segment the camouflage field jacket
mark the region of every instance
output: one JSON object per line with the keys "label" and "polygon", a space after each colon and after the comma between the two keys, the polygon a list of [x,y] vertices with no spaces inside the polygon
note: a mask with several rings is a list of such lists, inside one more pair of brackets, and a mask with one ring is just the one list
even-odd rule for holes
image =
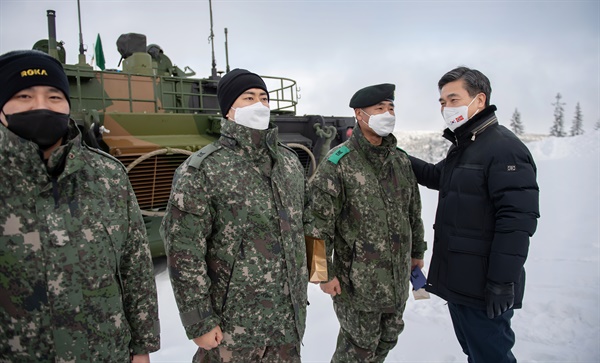
{"label": "camouflage field jacket", "polygon": [[359,127],[355,127],[351,138],[330,151],[325,160],[321,162],[311,183],[313,196],[316,236],[326,240],[327,255],[334,258],[328,262],[329,280],[336,276],[341,283],[342,293],[334,298],[339,303],[350,304],[358,310],[390,312],[403,307],[408,295],[411,257],[422,259],[426,248],[421,217],[421,204],[419,190],[407,155],[396,147],[396,139],[392,134],[384,138],[381,146],[374,146],[365,139]]}
{"label": "camouflage field jacket", "polygon": [[52,153],[47,167],[41,159],[38,146],[17,136],[0,124],[0,361],[37,362],[127,362],[131,354],[148,353],[159,349],[158,305],[152,264],[145,229],[138,205],[122,164],[106,154],[93,150],[82,144],[76,128],[71,124],[72,140]]}
{"label": "camouflage field jacket", "polygon": [[300,343],[305,329],[308,278],[303,226],[309,196],[302,166],[296,154],[277,143],[277,129],[254,130],[224,119],[221,124],[221,136],[219,140],[196,153],[180,166],[174,177],[172,193],[161,228],[168,256],[170,276],[182,322],[190,339],[199,337],[219,325],[224,335],[223,344],[233,348]]}

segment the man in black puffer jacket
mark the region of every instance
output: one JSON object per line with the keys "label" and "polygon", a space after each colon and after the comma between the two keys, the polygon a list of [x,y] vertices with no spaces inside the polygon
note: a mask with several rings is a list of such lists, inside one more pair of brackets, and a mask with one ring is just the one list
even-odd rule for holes
{"label": "man in black puffer jacket", "polygon": [[510,325],[514,308],[521,308],[525,282],[524,264],[528,253],[529,239],[535,232],[539,215],[539,191],[536,179],[536,165],[527,147],[510,131],[499,124],[495,114],[496,107],[489,104],[491,88],[488,78],[479,71],[461,66],[445,74],[438,82],[442,112],[448,128],[444,130],[444,135],[452,144],[445,159],[434,165],[411,156],[411,163],[419,184],[440,191],[434,228],[435,232],[432,259],[428,274],[427,290],[447,300],[456,335],[470,363],[505,362],[517,362],[511,351],[516,339]]}

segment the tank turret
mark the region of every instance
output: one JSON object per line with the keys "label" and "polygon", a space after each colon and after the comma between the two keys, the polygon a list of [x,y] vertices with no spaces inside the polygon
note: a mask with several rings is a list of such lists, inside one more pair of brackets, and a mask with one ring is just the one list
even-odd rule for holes
{"label": "tank turret", "polygon": [[119,66],[123,61],[123,72],[145,75],[153,75],[152,58],[146,51],[146,36],[142,34],[132,33],[127,33],[120,36],[116,42],[118,51],[121,55]]}
{"label": "tank turret", "polygon": [[178,72],[175,71],[172,63],[169,57],[165,55],[163,49],[159,45],[155,44],[151,44],[147,46],[146,51],[151,57],[153,62],[153,67],[155,70],[155,74],[160,75],[164,75],[168,76],[177,75]]}
{"label": "tank turret", "polygon": [[[217,139],[220,134],[220,123],[222,118],[216,95],[216,89],[220,76],[212,74],[205,78],[193,78],[195,72],[185,66],[187,73],[173,65],[160,46],[153,44],[147,45],[146,35],[136,33],[127,33],[120,36],[116,42],[118,51],[121,55],[122,70],[94,70],[89,65],[73,64],[63,64],[70,84],[71,115],[80,127],[87,143],[100,148],[119,159],[127,168],[129,177],[145,220],[153,256],[164,254],[164,247],[158,232],[160,222],[169,198],[174,171],[189,155]],[[295,149],[308,177],[313,173],[318,163],[330,148],[346,140],[350,133],[346,131],[354,126],[354,118],[313,115],[296,116],[296,106],[299,98],[296,81],[284,77],[262,76],[269,90],[272,120],[279,128],[280,141]],[[48,50],[55,48],[64,50],[56,45],[49,45]]]}

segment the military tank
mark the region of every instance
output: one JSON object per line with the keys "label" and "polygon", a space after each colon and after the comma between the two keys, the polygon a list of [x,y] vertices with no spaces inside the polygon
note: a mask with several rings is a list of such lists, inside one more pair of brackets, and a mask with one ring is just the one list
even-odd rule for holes
{"label": "military tank", "polygon": [[[210,77],[195,78],[195,72],[187,66],[182,70],[174,65],[158,44],[147,44],[145,35],[136,33],[122,34],[116,42],[122,58],[121,69],[96,70],[86,62],[81,43],[78,64],[65,64],[66,52],[62,44],[56,41],[55,24],[55,11],[47,10],[49,37],[36,42],[33,49],[44,51],[62,62],[70,84],[71,115],[78,125],[88,145],[99,148],[120,160],[127,168],[129,177],[144,217],[153,257],[164,255],[164,246],[158,231],[170,194],[174,171],[191,154],[217,139],[220,134],[221,115],[216,96],[217,83],[222,76],[216,72],[213,53],[213,67]],[[354,122],[353,117],[341,117],[314,115],[296,115],[298,94],[296,81],[288,78],[261,75],[269,88],[272,121],[278,126],[280,141],[295,150],[309,178],[330,148],[344,141],[350,136]]]}

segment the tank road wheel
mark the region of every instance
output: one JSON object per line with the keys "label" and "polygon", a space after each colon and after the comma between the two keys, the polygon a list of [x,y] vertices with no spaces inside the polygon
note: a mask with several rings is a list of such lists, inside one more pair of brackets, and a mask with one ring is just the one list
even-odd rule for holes
{"label": "tank road wheel", "polygon": [[[191,155],[194,153],[191,151],[182,149],[174,148],[162,148],[142,155],[130,163],[126,168],[128,174],[134,167],[146,160],[150,158],[158,155],[167,154],[178,154]],[[142,215],[152,217],[163,217],[165,213],[164,211],[150,211],[142,209],[141,210]]]}

